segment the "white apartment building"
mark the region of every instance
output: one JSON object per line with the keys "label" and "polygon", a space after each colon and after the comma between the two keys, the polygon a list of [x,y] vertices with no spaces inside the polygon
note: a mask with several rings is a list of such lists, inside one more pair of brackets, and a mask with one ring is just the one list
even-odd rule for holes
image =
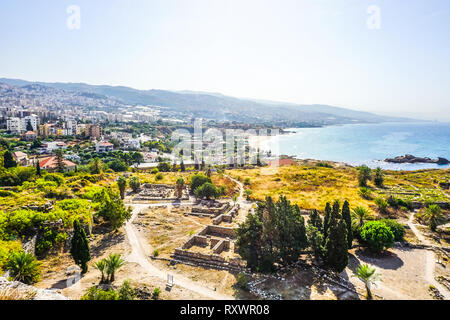
{"label": "white apartment building", "polygon": [[35,115],[32,115],[28,116],[21,118],[21,131],[23,132],[27,131],[26,129],[29,121],[33,129],[33,131],[37,132],[38,127],[40,123],[39,118],[39,117]]}
{"label": "white apartment building", "polygon": [[22,131],[22,123],[20,118],[16,117],[12,117],[8,119],[7,120],[7,131],[10,131],[11,133],[20,134]]}

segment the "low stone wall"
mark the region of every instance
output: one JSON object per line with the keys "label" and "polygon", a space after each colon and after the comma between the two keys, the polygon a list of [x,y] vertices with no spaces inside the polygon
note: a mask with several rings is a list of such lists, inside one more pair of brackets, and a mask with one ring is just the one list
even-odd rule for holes
{"label": "low stone wall", "polygon": [[216,225],[209,225],[202,229],[199,233],[199,235],[208,236],[215,236],[225,238],[232,238],[232,239],[236,238],[236,236],[235,229],[230,227],[223,227]]}
{"label": "low stone wall", "polygon": [[230,247],[230,241],[228,240],[220,240],[212,249],[213,253],[218,254],[219,254],[223,251],[228,250]]}
{"label": "low stone wall", "polygon": [[217,216],[224,213],[230,206],[231,205],[227,202],[223,203],[212,201],[201,201],[201,202],[193,206],[191,210],[193,214],[197,214],[199,213]]}
{"label": "low stone wall", "polygon": [[202,246],[207,246],[208,244],[208,238],[204,236],[198,235],[194,235],[186,242],[185,242],[181,248],[182,249],[188,249],[195,245]]}

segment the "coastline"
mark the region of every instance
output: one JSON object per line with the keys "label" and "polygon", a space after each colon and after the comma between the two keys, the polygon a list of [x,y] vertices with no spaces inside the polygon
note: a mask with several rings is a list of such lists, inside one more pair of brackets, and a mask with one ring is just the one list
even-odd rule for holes
{"label": "coastline", "polygon": [[[436,158],[440,157],[447,158],[449,150],[445,148],[450,131],[448,130],[450,123],[442,122],[423,121],[419,122],[402,123],[390,122],[363,124],[350,124],[326,126],[319,128],[285,128],[285,133],[274,136],[264,137],[259,137],[259,149],[267,151],[271,150],[272,155],[287,156],[300,160],[313,159],[319,161],[327,161],[335,163],[343,163],[353,167],[365,164],[372,168],[380,167],[385,170],[408,171],[430,169],[450,169],[450,164],[441,165],[433,163],[393,163],[383,160],[406,154],[412,154],[422,157]],[[409,141],[415,130],[415,126],[424,127],[422,126],[442,127],[444,140],[437,150],[424,139],[414,144]],[[342,150],[338,150],[341,154],[333,154],[338,148],[332,144],[341,144],[343,149],[348,148],[351,152],[358,148],[360,143],[371,152],[376,148],[381,150],[376,156],[370,157],[373,153],[361,151],[360,158],[350,153],[347,159],[342,154]],[[361,137],[353,134],[356,129],[366,132],[365,128],[376,129],[382,125],[392,129],[392,132],[387,132],[385,136],[377,136]],[[347,130],[351,133],[346,137],[338,141],[338,134]],[[322,133],[328,131],[332,133],[325,137],[325,142],[318,139]],[[316,144],[312,149],[311,144]]]}

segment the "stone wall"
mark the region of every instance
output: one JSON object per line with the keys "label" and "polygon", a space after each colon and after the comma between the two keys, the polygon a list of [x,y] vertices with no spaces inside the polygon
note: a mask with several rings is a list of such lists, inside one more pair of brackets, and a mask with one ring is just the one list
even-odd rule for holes
{"label": "stone wall", "polygon": [[216,225],[209,225],[202,229],[199,233],[199,235],[210,236],[215,236],[225,238],[232,238],[232,239],[236,238],[236,236],[235,229],[230,227],[223,227]]}

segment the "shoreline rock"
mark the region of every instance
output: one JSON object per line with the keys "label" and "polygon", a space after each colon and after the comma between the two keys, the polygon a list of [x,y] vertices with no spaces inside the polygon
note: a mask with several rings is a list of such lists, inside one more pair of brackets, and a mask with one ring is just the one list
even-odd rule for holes
{"label": "shoreline rock", "polygon": [[440,165],[450,164],[449,160],[445,158],[439,157],[436,159],[432,159],[428,157],[418,157],[408,154],[407,154],[403,156],[398,156],[394,158],[388,158],[384,160],[385,162],[396,163],[434,163]]}

